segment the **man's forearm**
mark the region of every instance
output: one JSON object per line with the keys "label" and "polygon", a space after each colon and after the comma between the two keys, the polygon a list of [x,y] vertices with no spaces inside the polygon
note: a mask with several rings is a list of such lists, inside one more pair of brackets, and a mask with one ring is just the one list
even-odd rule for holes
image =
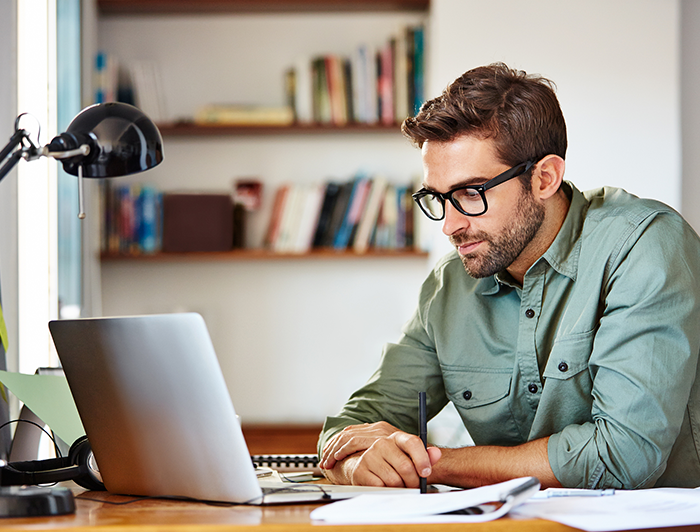
{"label": "man's forearm", "polygon": [[428,481],[435,484],[443,484],[468,488],[497,483],[514,478],[529,476],[537,477],[543,487],[562,487],[553,473],[548,459],[547,444],[547,437],[514,447],[480,446],[451,449],[442,449],[442,457],[433,467],[433,471]]}

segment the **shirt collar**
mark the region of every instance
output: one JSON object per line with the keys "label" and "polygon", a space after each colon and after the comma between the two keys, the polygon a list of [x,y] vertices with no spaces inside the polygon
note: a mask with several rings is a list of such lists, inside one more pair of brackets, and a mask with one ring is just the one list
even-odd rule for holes
{"label": "shirt collar", "polygon": [[565,191],[570,197],[570,206],[566,217],[554,241],[536,264],[541,260],[546,260],[555,271],[575,281],[577,276],[581,243],[581,235],[585,217],[589,204],[584,196],[572,183],[565,181],[562,185]]}
{"label": "shirt collar", "polygon": [[[566,194],[570,197],[570,206],[564,221],[554,241],[543,255],[531,266],[530,271],[544,259],[555,271],[576,281],[581,243],[580,237],[585,216],[589,203],[581,192],[570,182],[564,181],[562,185]],[[499,292],[502,284],[519,290],[519,287],[505,270],[491,277],[480,280],[481,285],[481,294],[486,295],[493,295]]]}

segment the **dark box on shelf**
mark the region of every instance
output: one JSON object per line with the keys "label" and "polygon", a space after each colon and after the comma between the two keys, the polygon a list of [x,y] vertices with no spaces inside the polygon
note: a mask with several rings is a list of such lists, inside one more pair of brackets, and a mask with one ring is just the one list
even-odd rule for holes
{"label": "dark box on shelf", "polygon": [[167,252],[191,252],[214,251],[227,251],[233,249],[234,229],[233,201],[229,194],[198,194],[170,193],[163,196],[163,232],[162,251]]}

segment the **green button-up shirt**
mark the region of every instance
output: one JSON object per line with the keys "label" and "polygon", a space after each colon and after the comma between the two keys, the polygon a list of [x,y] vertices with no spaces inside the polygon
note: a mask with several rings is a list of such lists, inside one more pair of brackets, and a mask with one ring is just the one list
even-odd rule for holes
{"label": "green button-up shirt", "polygon": [[582,193],[568,183],[564,185],[572,198],[568,214],[552,246],[528,269],[521,288],[506,272],[479,280],[469,277],[455,251],[440,260],[422,287],[418,308],[405,327],[399,343],[386,345],[380,367],[367,383],[351,397],[337,417],[328,417],[318,447],[347,425],[384,420],[404,431],[416,433],[418,424],[417,392],[427,391],[429,416],[434,416],[451,400],[476,445],[510,446],[549,436],[548,457],[554,474],[563,486],[593,488],[636,488],[656,486],[700,487],[700,379],[696,379],[700,346],[700,239],[684,220],[669,207],[658,202],[640,199],[619,189],[605,188]]}

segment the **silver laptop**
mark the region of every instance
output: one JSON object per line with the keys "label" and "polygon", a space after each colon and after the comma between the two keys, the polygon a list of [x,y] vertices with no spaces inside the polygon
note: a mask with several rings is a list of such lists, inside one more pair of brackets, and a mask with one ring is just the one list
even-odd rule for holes
{"label": "silver laptop", "polygon": [[204,321],[197,313],[50,321],[49,328],[107,491],[114,493],[133,495],[182,498],[252,504],[267,504],[337,500],[372,491],[390,489],[312,484],[294,484],[258,479]]}

